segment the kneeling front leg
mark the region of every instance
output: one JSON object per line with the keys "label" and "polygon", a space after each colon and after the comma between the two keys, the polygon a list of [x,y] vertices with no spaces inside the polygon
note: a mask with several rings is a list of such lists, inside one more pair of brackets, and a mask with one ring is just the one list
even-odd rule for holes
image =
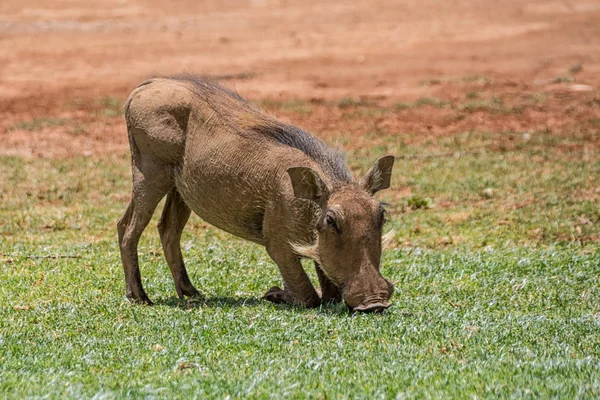
{"label": "kneeling front leg", "polygon": [[276,250],[267,245],[268,253],[278,266],[284,281],[284,289],[277,287],[273,287],[266,292],[263,298],[274,303],[284,303],[304,306],[310,308],[320,306],[320,299],[311,282],[302,267],[299,257],[289,248],[280,248]]}

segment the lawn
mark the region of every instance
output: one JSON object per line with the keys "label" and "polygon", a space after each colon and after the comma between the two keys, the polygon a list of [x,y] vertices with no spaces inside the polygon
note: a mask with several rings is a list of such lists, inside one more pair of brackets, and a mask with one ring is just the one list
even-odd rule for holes
{"label": "lawn", "polygon": [[178,300],[155,228],[158,212],[139,244],[144,285],[155,307],[128,304],[124,296],[124,279],[116,241],[116,223],[129,201],[130,167],[128,154],[48,160],[5,156],[0,159],[0,398],[286,398],[600,398],[600,151],[583,146],[586,137],[539,132],[468,132],[419,143],[404,142],[402,135],[374,142],[374,147],[350,150],[348,163],[358,175],[382,154],[397,154],[392,190],[379,196],[388,203],[396,239],[383,255],[382,273],[395,284],[394,306],[381,315],[350,315],[342,304],[308,310],[271,304],[259,299],[269,287],[282,283],[275,266],[263,249],[210,227],[194,215],[181,240],[191,279],[207,301]]}

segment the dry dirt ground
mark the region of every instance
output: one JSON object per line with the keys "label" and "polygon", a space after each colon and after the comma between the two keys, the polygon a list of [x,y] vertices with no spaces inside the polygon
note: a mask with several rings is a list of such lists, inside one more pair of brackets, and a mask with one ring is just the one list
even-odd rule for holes
{"label": "dry dirt ground", "polygon": [[421,0],[389,1],[340,1],[332,2],[269,0],[235,1],[204,1],[108,0],[98,3],[79,0],[3,0],[0,4],[0,154],[51,157],[121,153],[128,147],[119,105],[139,82],[149,77],[187,71],[220,76],[243,95],[324,138],[349,137],[347,147],[368,145],[369,140],[404,135],[413,140],[468,131],[501,132],[545,131],[560,134],[588,134],[586,146],[600,147],[600,1],[486,0],[458,1]]}

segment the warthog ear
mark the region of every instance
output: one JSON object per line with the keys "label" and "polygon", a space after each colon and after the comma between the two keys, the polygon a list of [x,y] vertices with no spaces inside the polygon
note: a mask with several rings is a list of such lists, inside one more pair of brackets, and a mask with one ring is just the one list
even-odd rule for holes
{"label": "warthog ear", "polygon": [[395,160],[394,156],[389,155],[378,159],[373,166],[360,181],[360,186],[370,193],[373,194],[379,191],[390,187],[390,183],[393,165]]}
{"label": "warthog ear", "polygon": [[290,177],[295,197],[300,198],[307,199],[318,203],[322,200],[328,197],[328,190],[326,185],[319,176],[313,169],[306,167],[292,167],[287,170]]}

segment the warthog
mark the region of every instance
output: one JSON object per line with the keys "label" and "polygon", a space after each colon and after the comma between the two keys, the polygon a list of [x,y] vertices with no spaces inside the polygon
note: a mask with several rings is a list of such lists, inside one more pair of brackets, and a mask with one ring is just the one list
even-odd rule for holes
{"label": "warthog", "polygon": [[[279,268],[284,282],[284,288],[272,287],[263,297],[269,301],[314,307],[325,301],[344,301],[352,309],[362,311],[380,311],[388,307],[394,287],[379,271],[385,210],[373,197],[374,193],[389,187],[394,158],[390,156],[380,158],[362,179],[354,182],[342,154],[299,128],[278,121],[230,90],[207,78],[184,75],[180,77],[152,79],[142,83],[131,93],[124,107],[131,151],[133,183],[132,199],[118,225],[119,242],[126,283],[126,296],[134,301],[152,304],[142,286],[137,253],[138,241],[160,200],[166,195],[166,202],[158,226],[164,254],[172,274],[179,297],[200,295],[187,275],[180,247],[181,234],[192,210],[205,221],[234,235],[264,246]],[[299,260],[303,257],[314,259],[321,288],[321,297],[310,282]]]}

